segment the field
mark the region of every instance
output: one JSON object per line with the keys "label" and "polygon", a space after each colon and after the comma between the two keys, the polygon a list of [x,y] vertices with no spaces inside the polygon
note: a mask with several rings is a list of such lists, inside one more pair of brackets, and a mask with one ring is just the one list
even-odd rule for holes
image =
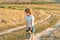
{"label": "field", "polygon": [[[0,4],[0,32],[4,31],[5,30],[17,27],[24,25],[25,25],[25,18],[24,20],[25,16],[24,9],[28,7],[32,8],[32,9],[34,13],[33,14],[35,17],[35,22],[40,21],[42,18],[43,20],[48,17],[48,14],[52,16],[51,17],[50,19],[46,21],[41,23],[38,23],[34,26],[36,27],[36,31],[35,34],[40,32],[44,30],[49,27],[53,27],[60,19],[60,15],[59,17],[60,13],[60,5],[58,4],[2,4],[4,5]],[[11,33],[3,35],[0,36],[0,40],[23,40],[27,37],[25,37],[26,31],[25,33],[25,28],[23,29],[21,29],[17,31],[15,31]],[[40,11],[41,10],[43,11]],[[56,15],[55,16],[55,14],[56,14]]]}

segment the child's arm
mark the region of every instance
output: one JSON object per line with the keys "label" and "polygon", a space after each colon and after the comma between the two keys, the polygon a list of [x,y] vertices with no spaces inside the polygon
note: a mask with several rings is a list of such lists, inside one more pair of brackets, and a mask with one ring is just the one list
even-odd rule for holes
{"label": "child's arm", "polygon": [[27,19],[27,18],[25,16],[26,27],[27,30],[27,24],[28,26]]}
{"label": "child's arm", "polygon": [[32,29],[32,19],[30,23],[31,25],[31,31]]}
{"label": "child's arm", "polygon": [[34,21],[34,16],[32,16],[31,25],[31,30],[32,28],[32,21]]}
{"label": "child's arm", "polygon": [[27,26],[28,24],[26,20],[26,22],[26,28],[27,30]]}

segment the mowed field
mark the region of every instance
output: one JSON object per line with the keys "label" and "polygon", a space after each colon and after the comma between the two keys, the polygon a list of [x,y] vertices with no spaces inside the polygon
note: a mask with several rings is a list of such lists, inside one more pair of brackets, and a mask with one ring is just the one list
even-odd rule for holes
{"label": "mowed field", "polygon": [[[52,16],[51,17],[50,19],[42,23],[38,23],[35,25],[36,29],[36,32],[35,33],[41,32],[42,31],[49,27],[53,27],[60,19],[60,15],[59,17],[60,13],[60,5],[58,4],[2,4],[4,5],[0,5],[0,30],[1,32],[5,30],[13,28],[23,26],[21,25],[25,25],[25,18],[24,20],[25,16],[24,9],[28,7],[32,8],[33,12],[33,14],[35,17],[35,22],[42,20],[41,19],[42,17],[43,19],[43,20],[48,17],[48,14]],[[17,31],[15,31],[11,33],[3,35],[0,36],[0,40],[25,40],[26,36],[25,28],[23,29],[21,29]],[[43,18],[44,16],[46,18]],[[41,10],[43,11],[40,11]],[[53,14],[51,14],[51,13],[52,13]],[[58,15],[55,15],[56,14]]]}
{"label": "mowed field", "polygon": [[[42,11],[41,13],[39,9],[36,9],[34,8],[35,6],[28,4],[30,5],[26,5],[26,3],[24,7],[23,4],[19,5],[15,5],[11,4],[7,5],[9,4],[3,4],[5,5],[0,5],[0,7],[4,7],[2,8],[0,8],[0,31],[2,31],[8,29],[13,28],[24,25],[25,23],[25,15],[24,8],[25,10],[28,6],[32,8],[33,10],[32,14],[35,16],[35,21],[37,21],[41,18],[49,15],[45,14],[42,13]],[[37,7],[38,7],[38,6],[37,5]]]}

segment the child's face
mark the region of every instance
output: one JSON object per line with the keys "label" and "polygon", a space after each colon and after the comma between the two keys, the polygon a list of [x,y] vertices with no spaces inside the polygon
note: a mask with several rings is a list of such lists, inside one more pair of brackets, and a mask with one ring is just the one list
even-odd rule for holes
{"label": "child's face", "polygon": [[25,12],[27,16],[30,16],[30,13],[26,12]]}

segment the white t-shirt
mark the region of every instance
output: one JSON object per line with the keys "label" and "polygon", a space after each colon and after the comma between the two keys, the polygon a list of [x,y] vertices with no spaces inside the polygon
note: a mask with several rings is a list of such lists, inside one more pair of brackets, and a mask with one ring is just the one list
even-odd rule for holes
{"label": "white t-shirt", "polygon": [[34,16],[32,15],[30,16],[26,16],[26,20],[28,24],[27,27],[31,27],[31,23],[32,21],[32,26],[34,26]]}

